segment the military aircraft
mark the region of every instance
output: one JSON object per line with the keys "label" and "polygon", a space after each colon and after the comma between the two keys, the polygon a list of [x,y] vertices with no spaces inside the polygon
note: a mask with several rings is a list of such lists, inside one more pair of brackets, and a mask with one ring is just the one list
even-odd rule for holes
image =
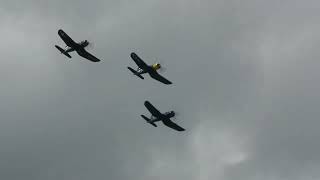
{"label": "military aircraft", "polygon": [[175,116],[175,112],[174,111],[170,111],[163,114],[156,109],[149,101],[145,101],[144,104],[145,106],[151,114],[152,114],[150,119],[143,115],[140,116],[148,122],[146,123],[149,123],[155,127],[157,127],[157,124],[156,126],[155,122],[160,121],[162,121],[164,125],[168,126],[169,127],[178,131],[184,131],[185,129],[179,126],[169,119]]}
{"label": "military aircraft", "polygon": [[157,70],[161,68],[161,65],[158,63],[156,63],[152,65],[148,65],[139,57],[133,52],[130,55],[133,60],[137,65],[138,66],[137,70],[132,69],[131,67],[127,67],[132,73],[142,79],[144,79],[145,78],[141,75],[147,73],[152,77],[152,78],[157,80],[165,84],[172,84],[172,82],[171,82],[160,75],[157,71]]}
{"label": "military aircraft", "polygon": [[70,38],[62,29],[58,29],[58,34],[61,38],[66,44],[68,48],[65,50],[57,45],[54,46],[63,54],[70,58],[69,52],[76,51],[78,54],[79,55],[93,62],[99,62],[100,60],[86,51],[85,48],[86,47],[90,44],[89,43],[87,40],[82,41],[79,43],[77,43]]}

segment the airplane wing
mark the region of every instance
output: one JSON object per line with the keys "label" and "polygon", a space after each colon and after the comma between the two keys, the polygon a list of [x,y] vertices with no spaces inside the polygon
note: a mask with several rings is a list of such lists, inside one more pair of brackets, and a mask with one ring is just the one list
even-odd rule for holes
{"label": "airplane wing", "polygon": [[152,115],[156,117],[158,117],[162,114],[148,101],[145,101],[144,104],[145,106]]}
{"label": "airplane wing", "polygon": [[76,52],[80,55],[80,56],[85,58],[93,62],[99,62],[100,60],[86,51],[87,50],[82,49],[84,50],[80,50]]}
{"label": "airplane wing", "polygon": [[168,118],[169,119],[165,119],[162,121],[164,125],[168,126],[169,127],[178,131],[185,131],[185,129],[179,126],[173,122]]}
{"label": "airplane wing", "polygon": [[139,57],[138,56],[138,55],[133,52],[130,54],[130,55],[133,60],[137,65],[139,67],[142,69],[145,69],[143,70],[147,69],[148,65]]}
{"label": "airplane wing", "polygon": [[152,78],[157,80],[165,84],[172,84],[172,82],[171,82],[162,76],[154,70],[155,71],[149,72],[149,73]]}
{"label": "airplane wing", "polygon": [[65,43],[66,45],[70,47],[74,47],[77,43],[72,40],[62,29],[59,29],[58,32],[58,34]]}

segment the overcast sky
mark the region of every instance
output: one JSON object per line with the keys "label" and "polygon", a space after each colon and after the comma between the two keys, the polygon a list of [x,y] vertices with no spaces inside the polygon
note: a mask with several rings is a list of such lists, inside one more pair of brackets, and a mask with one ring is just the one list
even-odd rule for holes
{"label": "overcast sky", "polygon": [[[240,0],[107,0],[68,0],[44,1],[32,0],[0,0],[0,54],[0,84],[0,179],[17,180],[164,180],[320,180],[320,174],[320,110],[319,82],[320,70],[320,33],[319,16],[320,2],[316,0]],[[93,43],[87,50],[103,61],[94,64],[71,52],[72,59],[63,56],[54,47],[55,43],[64,48],[64,44],[57,34],[58,29],[62,29],[78,42],[85,39]],[[163,75],[174,83],[169,86],[160,83],[147,76],[143,81],[127,70],[127,66],[136,67],[129,54],[135,52],[148,63],[160,62],[165,68]],[[176,123],[185,128],[186,132],[176,132],[159,123],[158,129],[145,123],[140,114],[150,115],[143,105],[144,100],[148,100],[163,112],[174,110],[178,112]]]}

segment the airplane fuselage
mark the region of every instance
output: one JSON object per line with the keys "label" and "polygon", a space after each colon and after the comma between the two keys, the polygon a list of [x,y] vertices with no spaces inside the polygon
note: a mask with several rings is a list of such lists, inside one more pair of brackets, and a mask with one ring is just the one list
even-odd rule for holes
{"label": "airplane fuselage", "polygon": [[152,67],[154,66],[148,66],[144,69],[142,69],[138,68],[138,72],[137,70],[138,74],[143,74],[148,73],[149,74],[155,72],[153,71],[157,71]]}
{"label": "airplane fuselage", "polygon": [[70,47],[64,51],[68,52],[67,53],[75,51],[84,50],[85,47],[89,45],[89,43],[86,39],[85,41],[83,41],[79,43],[78,43],[74,46],[72,47]]}
{"label": "airplane fuselage", "polygon": [[168,119],[169,117],[169,119],[175,116],[175,112],[173,111],[172,111],[162,114],[161,112],[161,115],[157,117],[151,116],[155,118],[150,120],[152,121],[150,122],[155,122],[160,121],[164,119]]}

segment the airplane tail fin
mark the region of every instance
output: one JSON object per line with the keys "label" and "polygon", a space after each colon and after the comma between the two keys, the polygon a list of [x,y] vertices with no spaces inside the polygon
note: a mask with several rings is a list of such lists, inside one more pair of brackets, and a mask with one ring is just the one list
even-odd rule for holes
{"label": "airplane tail fin", "polygon": [[62,48],[56,45],[55,46],[61,53],[70,58],[72,57]]}
{"label": "airplane tail fin", "polygon": [[136,71],[130,67],[127,67],[132,73],[142,79],[144,79],[144,77]]}
{"label": "airplane tail fin", "polygon": [[150,121],[152,120],[143,115],[140,116],[147,121],[147,122],[155,127],[157,127],[157,125],[153,122]]}

